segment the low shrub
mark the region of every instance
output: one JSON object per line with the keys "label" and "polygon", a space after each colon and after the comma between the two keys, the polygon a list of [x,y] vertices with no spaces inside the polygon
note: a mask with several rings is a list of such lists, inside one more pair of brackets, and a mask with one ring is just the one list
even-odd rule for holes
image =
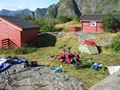
{"label": "low shrub", "polygon": [[57,17],[58,23],[65,23],[69,21],[72,21],[70,20],[72,19],[67,16],[59,16]]}
{"label": "low shrub", "polygon": [[57,24],[53,21],[50,21],[48,22],[42,26],[41,25],[40,31],[43,32],[56,32],[58,30],[55,28],[55,24]]}
{"label": "low shrub", "polygon": [[103,27],[104,31],[109,32],[115,32],[119,31],[119,24],[120,24],[119,20],[115,18],[115,17],[110,14],[106,15],[106,17],[102,19],[102,29]]}
{"label": "low shrub", "polygon": [[120,34],[117,35],[117,36],[113,38],[111,45],[111,49],[115,52],[119,52],[120,54]]}

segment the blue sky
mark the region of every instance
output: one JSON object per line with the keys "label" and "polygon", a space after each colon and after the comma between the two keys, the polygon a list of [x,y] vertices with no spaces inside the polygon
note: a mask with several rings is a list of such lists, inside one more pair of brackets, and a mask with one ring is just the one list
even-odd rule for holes
{"label": "blue sky", "polygon": [[31,10],[35,10],[37,7],[40,8],[44,8],[48,7],[53,4],[57,4],[55,3],[59,2],[59,0],[0,0],[0,10],[3,9],[16,10],[24,9],[27,8]]}

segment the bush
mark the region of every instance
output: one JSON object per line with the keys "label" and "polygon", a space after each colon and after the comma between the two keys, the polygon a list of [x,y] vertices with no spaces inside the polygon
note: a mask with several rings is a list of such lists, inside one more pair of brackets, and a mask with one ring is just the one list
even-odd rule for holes
{"label": "bush", "polygon": [[30,15],[23,17],[25,20],[32,22],[36,19],[34,18]]}
{"label": "bush", "polygon": [[55,26],[55,22],[53,21],[51,21],[43,25],[40,29],[41,32],[55,32],[56,30]]}
{"label": "bush", "polygon": [[79,20],[78,16],[74,16],[70,18],[74,21],[79,21]]}
{"label": "bush", "polygon": [[103,27],[104,31],[111,32],[117,32],[118,27],[117,29],[118,25],[119,27],[119,20],[114,17],[110,14],[109,15],[105,15],[107,16],[102,20],[102,29]]}
{"label": "bush", "polygon": [[59,23],[65,23],[69,21],[72,21],[70,20],[72,19],[67,16],[58,16],[57,18]]}
{"label": "bush", "polygon": [[[39,30],[40,30],[40,29],[45,23],[44,18],[39,18],[35,20],[34,19],[33,23],[39,26]],[[41,31],[39,31],[39,32],[40,32]]]}
{"label": "bush", "polygon": [[111,45],[111,49],[116,52],[120,52],[120,34],[118,35],[117,36],[113,38]]}

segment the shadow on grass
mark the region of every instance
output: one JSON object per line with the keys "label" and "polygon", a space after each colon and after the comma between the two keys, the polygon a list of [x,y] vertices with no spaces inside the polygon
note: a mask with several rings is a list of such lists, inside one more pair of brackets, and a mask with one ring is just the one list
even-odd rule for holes
{"label": "shadow on grass", "polygon": [[57,40],[56,36],[55,36],[51,34],[45,33],[43,33],[39,35],[38,34],[37,41],[34,46],[39,47],[37,48],[41,47],[44,47],[55,46]]}
{"label": "shadow on grass", "polygon": [[5,54],[13,54],[11,53],[16,54],[27,54],[32,53],[38,50],[37,49],[37,48],[42,47],[44,47],[55,46],[56,42],[57,41],[56,36],[55,36],[51,34],[45,33],[43,33],[39,35],[38,36],[37,40],[33,43],[31,43],[33,44],[26,47],[18,48],[14,48],[6,49],[0,48],[0,54],[4,53]]}
{"label": "shadow on grass", "polygon": [[38,50],[36,49],[38,48],[32,47],[23,47],[19,48],[14,48],[6,49],[0,48],[0,54],[10,54],[8,55],[17,54],[27,54],[32,53]]}
{"label": "shadow on grass", "polygon": [[99,53],[103,52],[102,51],[101,47],[99,46],[97,46],[98,52]]}

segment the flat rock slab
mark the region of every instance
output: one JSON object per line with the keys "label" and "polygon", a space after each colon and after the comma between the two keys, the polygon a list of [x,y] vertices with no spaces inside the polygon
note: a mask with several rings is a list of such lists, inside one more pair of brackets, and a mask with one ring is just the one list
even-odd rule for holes
{"label": "flat rock slab", "polygon": [[101,82],[96,84],[88,90],[120,90],[120,71],[117,72],[111,75],[105,79],[101,81]]}
{"label": "flat rock slab", "polygon": [[[113,39],[113,36],[109,36],[109,35],[98,34],[98,33],[89,33],[89,32],[67,32],[67,33],[66,32],[59,32],[57,36],[59,39],[60,37],[64,37],[64,36],[73,36],[73,35],[76,36],[78,38],[78,40],[80,43],[83,42],[84,40],[86,40],[86,39],[95,39],[95,38],[101,39],[101,41],[95,43],[99,46],[105,46],[111,43],[112,40]],[[104,40],[106,40],[104,41]],[[103,40],[103,41],[102,41]]]}
{"label": "flat rock slab", "polygon": [[24,66],[22,65],[14,65],[13,67],[9,69],[10,75],[10,79],[8,76],[3,73],[0,77],[0,90],[83,90],[83,84],[78,80],[74,78],[69,76],[62,73],[53,73],[50,68],[49,68],[45,66],[40,66],[26,69],[22,67]]}

